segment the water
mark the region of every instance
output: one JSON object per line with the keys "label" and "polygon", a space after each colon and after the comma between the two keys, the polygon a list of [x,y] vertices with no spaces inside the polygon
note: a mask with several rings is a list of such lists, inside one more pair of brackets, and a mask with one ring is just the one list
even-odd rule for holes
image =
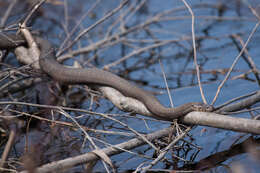
{"label": "water", "polygon": [[[76,56],[76,60],[85,68],[92,65],[100,68],[130,54],[134,51],[154,44],[155,40],[163,42],[173,39],[177,41],[152,49],[148,49],[141,53],[132,56],[125,61],[109,69],[143,88],[156,93],[160,102],[166,106],[170,106],[169,96],[166,91],[159,59],[163,65],[175,107],[176,106],[193,101],[202,101],[197,83],[194,67],[191,37],[191,21],[190,14],[181,1],[167,1],[149,0],[139,11],[124,18],[120,18],[136,0],[125,6],[121,12],[117,13],[93,29],[79,42],[73,46],[71,50],[77,50],[83,47],[92,45],[104,39],[146,22],[159,13],[169,10],[174,11],[166,14],[154,23],[138,29],[125,35],[121,41],[114,40],[109,44],[105,43],[97,49],[87,53]],[[211,103],[221,82],[225,76],[219,73],[215,74],[214,70],[222,71],[229,68],[239,52],[233,43],[230,36],[234,34],[240,35],[245,43],[257,21],[248,8],[248,4],[236,1],[227,4],[221,1],[193,0],[190,4],[196,16],[195,25],[195,33],[200,39],[196,41],[198,62],[201,67],[201,77],[206,100]],[[182,149],[176,149],[173,154],[195,163],[213,154],[227,150],[233,145],[243,141],[251,135],[207,127],[198,126],[190,132],[190,137],[184,138],[194,145],[189,145],[182,141],[178,144]],[[96,1],[72,1],[68,0],[68,12],[69,20],[65,22],[64,11],[64,6],[49,4],[43,6],[45,18],[39,17],[33,25],[33,29],[42,31],[47,38],[58,47],[66,37],[63,26],[70,32],[81,17]],[[258,90],[259,87],[255,81],[233,78],[250,70],[247,63],[241,57],[227,82],[222,89],[215,105],[221,104],[233,98]],[[235,169],[238,165],[255,173],[259,168],[259,158],[254,156],[254,152],[260,153],[257,145],[244,147],[245,152],[235,154],[231,157],[225,155],[226,159],[212,167],[210,172],[229,172],[228,167]],[[167,122],[147,121],[134,118],[115,117],[140,133],[149,133],[167,127],[171,124]],[[90,128],[102,130],[129,132],[126,128],[115,122],[98,117],[94,118],[85,115],[77,120],[81,123]],[[119,1],[106,1],[102,0],[81,24],[76,33],[88,27],[117,6]],[[144,161],[151,160],[125,153],[111,157],[120,170],[133,170]],[[88,142],[84,145],[81,131],[67,130],[63,135],[56,133],[57,137],[72,136],[79,139],[73,142],[67,139],[68,146],[75,145],[77,149],[65,154],[69,156],[89,151]],[[256,66],[260,65],[259,52],[259,28],[248,44],[248,51]],[[93,111],[104,113],[123,114],[107,100],[94,100]],[[131,139],[125,136],[94,133],[89,132],[93,136],[99,138],[111,144],[117,144]],[[149,146],[143,146],[132,150],[152,157],[154,150],[149,150]],[[66,151],[66,146],[58,145],[50,145],[47,151],[57,153]],[[86,98],[83,102],[75,103],[78,108],[89,109],[91,100]],[[25,139],[21,138],[20,143],[16,144],[21,154]],[[176,166],[180,168],[188,162],[179,161]],[[254,1],[249,2],[254,7],[258,7],[260,2]],[[153,167],[160,169],[165,167],[164,162]],[[96,169],[105,171],[102,164],[97,164]],[[85,89],[78,85],[79,93],[85,93]],[[61,156],[53,156],[52,160],[59,160]],[[255,80],[254,74],[250,73],[249,78]],[[70,60],[64,63],[72,65],[74,61]],[[81,113],[70,113],[74,116],[81,116]],[[171,161],[172,157],[170,152],[166,157]],[[55,139],[57,143],[63,144],[64,141]],[[249,114],[238,115],[249,118]],[[217,16],[222,16],[221,20],[216,20]],[[56,25],[54,21],[65,25]],[[69,120],[63,117],[58,120]],[[112,30],[108,35],[107,30]],[[104,144],[98,143],[103,148]],[[72,34],[74,38],[78,34]],[[30,134],[34,136],[35,131]]]}

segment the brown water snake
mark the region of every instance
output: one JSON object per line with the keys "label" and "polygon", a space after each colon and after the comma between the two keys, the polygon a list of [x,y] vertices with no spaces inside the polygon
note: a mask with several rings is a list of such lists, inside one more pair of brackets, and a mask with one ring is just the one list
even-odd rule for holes
{"label": "brown water snake", "polygon": [[[51,44],[46,40],[42,39],[38,37],[34,37],[39,46],[41,50],[39,61],[40,66],[42,70],[54,79],[59,82],[69,84],[94,84],[104,86],[109,86],[116,89],[121,92],[125,96],[134,98],[142,102],[146,106],[149,111],[158,116],[158,119],[171,120],[178,118],[185,115],[190,112],[195,111],[205,111],[210,112],[214,109],[212,106],[201,103],[193,102],[187,103],[175,108],[168,108],[164,106],[158,101],[156,97],[152,95],[148,92],[132,84],[126,80],[110,72],[95,68],[81,69],[73,68],[69,68],[64,66],[60,64],[56,61],[55,50]],[[19,46],[26,46],[26,41],[23,36],[9,33],[7,34],[0,33],[0,50],[13,49]]]}

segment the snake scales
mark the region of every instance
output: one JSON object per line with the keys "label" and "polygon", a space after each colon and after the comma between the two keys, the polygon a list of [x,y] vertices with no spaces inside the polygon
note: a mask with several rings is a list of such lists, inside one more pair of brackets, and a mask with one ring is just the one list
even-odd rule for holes
{"label": "snake scales", "polygon": [[[38,37],[35,37],[36,42],[38,43],[41,50],[39,61],[40,66],[42,70],[54,79],[59,82],[69,84],[94,84],[98,85],[109,86],[116,89],[121,92],[125,96],[134,98],[142,102],[147,108],[151,112],[156,115],[159,119],[172,120],[180,117],[185,115],[190,112],[195,111],[213,111],[213,107],[205,104],[194,102],[187,103],[175,108],[168,108],[162,105],[157,99],[157,98],[146,91],[132,84],[126,80],[110,72],[95,68],[84,69],[70,68],[64,66],[58,63],[56,60],[55,52],[53,46],[46,40],[42,39]],[[0,34],[0,50],[13,49],[19,46],[26,46],[26,41],[23,36],[14,34]]]}

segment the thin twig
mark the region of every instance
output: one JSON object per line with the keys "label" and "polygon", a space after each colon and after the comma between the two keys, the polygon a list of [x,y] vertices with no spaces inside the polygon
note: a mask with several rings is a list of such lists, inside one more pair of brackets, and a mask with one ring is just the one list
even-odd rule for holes
{"label": "thin twig", "polygon": [[[75,119],[66,112],[64,110],[61,109],[57,111],[66,117],[71,119],[84,134],[88,140],[92,145],[93,147],[94,145],[95,150],[99,150],[99,152],[103,154],[99,155],[97,156],[99,156],[102,158],[102,162],[104,166],[108,173],[109,171],[109,170],[106,164],[107,162],[111,168],[113,168],[114,171],[112,172],[115,172],[115,169],[112,162],[106,154],[101,150],[100,149],[95,143],[90,136],[79,124]],[[101,157],[102,155],[103,157]]]}
{"label": "thin twig", "polygon": [[161,152],[154,161],[151,162],[148,166],[141,168],[141,173],[145,173],[146,172],[155,165],[161,160],[162,160],[171,148],[180,140],[185,137],[188,132],[193,128],[189,127],[184,131],[184,132],[176,137],[166,148],[162,151]]}
{"label": "thin twig", "polygon": [[196,71],[198,82],[199,87],[202,99],[205,104],[207,104],[207,103],[203,90],[201,83],[200,76],[200,68],[197,62],[196,44],[195,37],[196,39],[194,25],[195,21],[195,17],[193,12],[191,8],[188,3],[184,0],[182,0],[185,5],[188,9],[189,13],[190,13],[192,18],[191,17],[192,21],[191,27],[192,33],[192,41],[194,56],[194,62],[196,69]]}
{"label": "thin twig", "polygon": [[13,0],[13,2],[12,0],[6,11],[4,14],[4,15],[1,19],[0,28],[3,28],[4,27],[6,22],[12,11],[17,2],[17,0]]}
{"label": "thin twig", "polygon": [[230,75],[236,64],[240,58],[241,56],[244,52],[249,42],[256,31],[260,24],[259,22],[257,23],[256,24],[250,34],[246,42],[237,56],[229,69],[229,70],[226,75],[222,82],[221,83],[218,87],[216,94],[211,104],[213,105],[216,101],[221,90],[225,83],[228,79]]}
{"label": "thin twig", "polygon": [[[79,20],[75,26],[71,31],[72,32],[69,32],[65,39],[61,44],[59,50],[61,50],[63,49],[65,44],[68,42],[71,37],[76,31],[80,25],[83,21],[89,14],[91,12],[96,8],[100,1],[101,0],[97,0],[93,6],[92,4],[92,7],[88,9],[88,10]],[[61,54],[61,52],[59,51],[58,50],[57,55]]]}
{"label": "thin twig", "polygon": [[85,30],[80,33],[68,46],[59,52],[60,53],[56,55],[58,56],[65,51],[70,48],[83,36],[91,30],[95,28],[96,26],[100,24],[113,15],[117,12],[127,4],[128,0],[124,0],[119,6],[107,14],[102,18],[89,27]]}
{"label": "thin twig", "polygon": [[159,58],[159,63],[162,71],[164,82],[166,86],[167,91],[169,98],[172,109],[174,106],[171,94],[169,89],[168,84],[166,77],[164,67],[163,69],[163,65],[160,60]]}
{"label": "thin twig", "polygon": [[29,21],[30,18],[33,14],[46,0],[42,0],[36,4],[30,12],[25,19],[23,23],[23,26],[26,26],[28,21]]}

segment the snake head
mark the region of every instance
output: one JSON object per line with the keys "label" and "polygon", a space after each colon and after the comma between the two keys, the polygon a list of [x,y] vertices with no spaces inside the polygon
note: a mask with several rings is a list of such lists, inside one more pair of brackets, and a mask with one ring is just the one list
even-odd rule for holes
{"label": "snake head", "polygon": [[211,105],[201,103],[197,103],[192,105],[192,109],[193,111],[206,112],[213,112],[215,108]]}

